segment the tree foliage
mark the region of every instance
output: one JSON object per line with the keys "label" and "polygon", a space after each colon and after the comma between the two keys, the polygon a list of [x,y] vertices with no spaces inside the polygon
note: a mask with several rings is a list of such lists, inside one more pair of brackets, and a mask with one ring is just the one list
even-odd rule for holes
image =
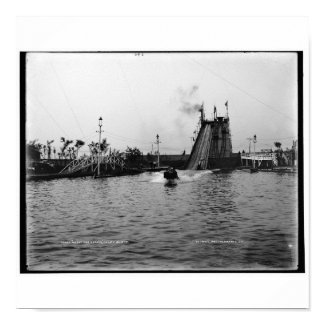
{"label": "tree foliage", "polygon": [[79,140],[77,139],[75,143],[75,148],[73,148],[73,154],[77,157],[78,157],[78,153],[80,148],[85,145],[85,142],[81,140]]}
{"label": "tree foliage", "polygon": [[38,143],[38,139],[33,139],[35,140],[29,141],[28,146],[32,148],[32,149],[37,151],[40,152],[41,152],[41,151],[43,147],[44,146],[40,143]]}
{"label": "tree foliage", "polygon": [[[47,140],[47,143],[46,148],[47,146],[47,151],[48,159],[51,159],[52,146],[50,145],[55,141],[53,140]],[[45,151],[44,154],[45,156]]]}
{"label": "tree foliage", "polygon": [[81,140],[79,140],[77,139],[75,143],[75,148],[76,146],[77,150],[84,145],[85,145],[85,142]]}
{"label": "tree foliage", "polygon": [[88,144],[89,149],[91,154],[94,155],[98,153],[98,144],[93,141],[92,142]]}
{"label": "tree foliage", "polygon": [[274,144],[277,149],[275,150],[276,158],[278,162],[278,166],[282,166],[285,165],[285,159],[282,148],[281,149],[282,144],[279,142],[274,142]]}
{"label": "tree foliage", "polygon": [[[93,141],[92,142],[88,144],[89,149],[91,154],[94,155],[98,154],[99,149],[99,145],[98,141],[97,143]],[[101,143],[100,148],[102,154],[106,154],[109,148],[109,145],[111,144],[108,143],[106,138],[104,138]]]}
{"label": "tree foliage", "polygon": [[100,149],[103,154],[107,153],[109,147],[109,143],[108,143],[106,138],[104,138],[101,143],[100,145]]}
{"label": "tree foliage", "polygon": [[70,155],[71,149],[69,153],[69,154],[65,152],[68,147],[73,143],[73,140],[69,140],[64,138],[65,137],[61,137],[61,138],[60,142],[61,141],[63,145],[62,146],[60,149],[61,149],[61,156],[62,158],[71,157],[71,153]]}
{"label": "tree foliage", "polygon": [[140,158],[142,155],[141,151],[136,147],[132,148],[131,147],[127,147],[126,152],[126,156],[128,160],[133,161],[134,161]]}

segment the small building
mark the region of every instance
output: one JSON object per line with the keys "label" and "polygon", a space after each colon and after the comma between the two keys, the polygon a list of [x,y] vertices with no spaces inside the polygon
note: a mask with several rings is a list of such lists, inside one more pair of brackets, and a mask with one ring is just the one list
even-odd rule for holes
{"label": "small building", "polygon": [[242,166],[258,168],[271,168],[278,165],[277,159],[276,158],[276,154],[271,150],[270,152],[260,151],[261,152],[251,153],[243,153],[241,154],[241,158]]}
{"label": "small building", "polygon": [[39,150],[33,146],[29,144],[26,144],[26,158],[27,162],[31,162],[40,161],[41,157],[41,154]]}

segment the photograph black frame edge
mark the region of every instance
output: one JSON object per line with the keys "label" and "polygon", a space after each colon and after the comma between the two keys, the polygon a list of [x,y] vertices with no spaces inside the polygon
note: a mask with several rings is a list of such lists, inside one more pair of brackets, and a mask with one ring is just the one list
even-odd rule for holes
{"label": "photograph black frame edge", "polygon": [[[305,250],[304,205],[304,168],[303,133],[303,99],[304,82],[303,63],[303,51],[256,51],[252,50],[250,51],[26,51],[20,51],[19,61],[20,65],[19,70],[19,81],[20,87],[19,91],[20,97],[20,245],[20,274],[57,273],[305,273]],[[34,271],[28,270],[27,259],[27,229],[26,196],[26,67],[27,53],[123,53],[297,53],[298,111],[298,266],[296,270],[112,270],[106,271],[102,270],[96,271],[79,271],[75,270],[71,271],[57,271],[53,270],[43,271]]]}
{"label": "photograph black frame edge", "polygon": [[24,273],[28,272],[27,267],[27,244],[26,246],[27,238],[27,218],[26,207],[27,209],[26,200],[26,52],[20,52],[19,60],[20,64],[19,70],[20,74],[20,140],[20,246],[20,273]]}

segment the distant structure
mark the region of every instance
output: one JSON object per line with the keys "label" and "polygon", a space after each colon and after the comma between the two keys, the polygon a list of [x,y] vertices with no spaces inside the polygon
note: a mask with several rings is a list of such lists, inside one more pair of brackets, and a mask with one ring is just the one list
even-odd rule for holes
{"label": "distant structure", "polygon": [[229,168],[234,168],[241,165],[240,154],[232,154],[232,144],[230,128],[230,121],[228,111],[228,100],[225,104],[227,111],[226,116],[218,116],[217,113],[216,107],[214,107],[214,115],[213,120],[207,120],[205,117],[204,109],[203,105],[201,106],[200,129],[187,164],[186,169],[206,169]]}
{"label": "distant structure", "polygon": [[232,151],[232,143],[230,129],[229,118],[228,113],[225,117],[217,116],[214,119],[214,121],[205,121],[212,124],[212,137],[210,147],[209,159],[212,164],[214,159],[227,158],[231,157]]}
{"label": "distant structure", "polygon": [[27,162],[40,161],[41,157],[41,154],[39,150],[34,147],[34,146],[30,144],[26,144],[26,158]]}

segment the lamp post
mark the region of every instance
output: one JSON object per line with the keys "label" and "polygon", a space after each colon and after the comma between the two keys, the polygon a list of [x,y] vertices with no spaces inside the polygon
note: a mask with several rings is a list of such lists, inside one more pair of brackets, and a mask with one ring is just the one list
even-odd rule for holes
{"label": "lamp post", "polygon": [[98,155],[98,176],[100,176],[100,168],[101,152],[101,134],[103,131],[101,130],[102,126],[102,122],[103,120],[101,116],[99,119],[99,125],[98,123],[99,129],[99,131],[97,131],[99,134],[99,138]]}
{"label": "lamp post", "polygon": [[257,141],[256,136],[255,134],[253,138],[254,148],[254,157],[253,164],[253,168],[255,168],[255,145]]}
{"label": "lamp post", "polygon": [[161,142],[159,140],[159,136],[158,133],[156,137],[157,141],[156,139],[157,149],[157,157],[158,155],[157,163],[158,169],[160,165],[160,163],[159,159],[160,161],[159,152],[159,145]]}

